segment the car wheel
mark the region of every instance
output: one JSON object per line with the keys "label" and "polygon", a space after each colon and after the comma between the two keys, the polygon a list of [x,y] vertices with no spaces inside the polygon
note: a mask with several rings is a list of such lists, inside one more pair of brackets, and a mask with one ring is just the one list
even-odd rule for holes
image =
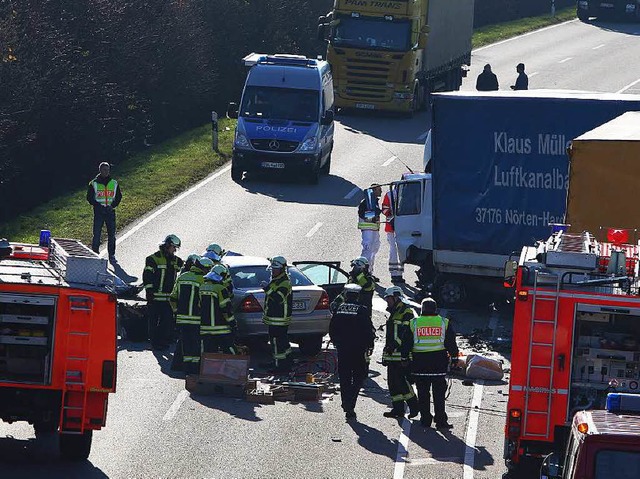
{"label": "car wheel", "polygon": [[299,347],[300,351],[303,356],[311,357],[315,356],[320,353],[323,343],[323,335],[314,335],[310,336],[306,336],[299,339]]}
{"label": "car wheel", "polygon": [[92,431],[88,430],[80,434],[69,434],[61,433],[59,436],[59,445],[60,455],[63,460],[76,461],[82,461],[87,459],[90,453],[92,440]]}
{"label": "car wheel", "polygon": [[231,172],[231,177],[234,182],[238,182],[242,181],[243,175],[243,170],[238,167],[233,165],[233,161],[232,163]]}

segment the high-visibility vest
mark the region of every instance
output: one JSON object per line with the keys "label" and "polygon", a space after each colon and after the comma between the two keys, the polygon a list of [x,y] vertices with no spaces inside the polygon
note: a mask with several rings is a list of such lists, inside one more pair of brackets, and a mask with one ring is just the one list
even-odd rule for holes
{"label": "high-visibility vest", "polygon": [[92,181],[95,197],[96,202],[101,205],[106,206],[110,206],[115,199],[116,191],[118,185],[116,179],[112,179],[105,185],[95,180]]}
{"label": "high-visibility vest", "polygon": [[433,352],[445,350],[445,335],[449,320],[438,315],[436,316],[421,316],[414,319],[411,323],[411,328],[413,335],[413,352],[418,353]]}
{"label": "high-visibility vest", "polygon": [[361,230],[372,230],[379,231],[380,226],[378,222],[368,222],[361,218],[360,217],[358,224],[358,229]]}

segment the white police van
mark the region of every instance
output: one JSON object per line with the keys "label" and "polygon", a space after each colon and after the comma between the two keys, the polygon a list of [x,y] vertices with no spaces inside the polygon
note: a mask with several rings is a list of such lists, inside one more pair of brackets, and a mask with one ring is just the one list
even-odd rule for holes
{"label": "white police van", "polygon": [[334,131],[334,97],[332,76],[330,66],[326,61],[310,59],[296,55],[269,55],[252,53],[243,59],[245,65],[250,67],[239,106],[232,102],[227,112],[228,117],[238,119],[233,148],[232,167],[232,177],[234,181],[241,181],[244,172],[255,172],[268,170],[301,173],[313,184],[318,182],[320,174],[329,174]]}

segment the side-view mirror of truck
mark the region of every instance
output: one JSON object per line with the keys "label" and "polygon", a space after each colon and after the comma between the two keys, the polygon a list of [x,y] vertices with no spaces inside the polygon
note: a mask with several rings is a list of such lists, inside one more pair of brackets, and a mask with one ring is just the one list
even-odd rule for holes
{"label": "side-view mirror of truck", "polygon": [[563,469],[560,463],[562,458],[556,453],[550,453],[544,460],[541,467],[540,474],[540,479],[562,479],[562,475]]}
{"label": "side-view mirror of truck", "polygon": [[518,265],[518,261],[510,260],[505,263],[504,274],[504,288],[510,288],[514,286]]}
{"label": "side-view mirror of truck", "polygon": [[230,102],[228,106],[226,114],[227,118],[232,119],[237,119],[239,110],[237,103],[233,102]]}
{"label": "side-view mirror of truck", "polygon": [[322,117],[321,122],[322,125],[325,126],[331,125],[333,123],[335,116],[334,112],[331,110],[327,110]]}
{"label": "side-view mirror of truck", "polygon": [[427,33],[425,33],[421,32],[418,37],[418,41],[414,47],[415,50],[424,49],[426,48],[427,42],[427,37],[428,39]]}

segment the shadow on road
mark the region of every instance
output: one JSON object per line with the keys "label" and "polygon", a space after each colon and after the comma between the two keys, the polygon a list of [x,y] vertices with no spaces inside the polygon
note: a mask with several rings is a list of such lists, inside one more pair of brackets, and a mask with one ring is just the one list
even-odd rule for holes
{"label": "shadow on road", "polygon": [[372,453],[377,455],[386,456],[394,460],[395,460],[397,452],[397,441],[394,439],[390,439],[381,431],[371,426],[357,422],[349,422],[348,424],[357,435],[358,437],[358,444]]}
{"label": "shadow on road", "polygon": [[331,175],[321,177],[319,185],[300,184],[300,177],[282,177],[262,172],[249,175],[240,184],[247,192],[252,194],[270,197],[280,202],[308,204],[348,206],[355,206],[360,202],[362,195],[359,191],[348,199],[344,198],[355,188],[365,187],[370,185],[357,185],[339,176]]}
{"label": "shadow on road", "polygon": [[640,25],[631,23],[619,23],[604,21],[596,20],[591,23],[595,26],[606,31],[616,32],[636,36],[640,36]]}
{"label": "shadow on road", "polygon": [[255,422],[263,420],[257,416],[256,409],[264,406],[256,403],[248,402],[243,399],[220,396],[210,396],[200,395],[192,393],[190,397],[193,400],[208,408],[224,412],[239,419]]}
{"label": "shadow on road", "polygon": [[109,477],[103,471],[93,465],[90,461],[76,462],[64,462],[59,459],[58,443],[57,434],[51,434],[28,439],[17,439],[10,437],[0,437],[0,477],[5,478],[45,477],[49,479],[104,479]]}
{"label": "shadow on road", "polygon": [[375,115],[355,112],[339,116],[339,121],[349,133],[368,135],[383,141],[393,143],[424,144],[425,139],[421,136],[430,128],[431,120],[431,116],[430,112],[421,112],[417,114],[411,119],[388,115],[379,114]]}

